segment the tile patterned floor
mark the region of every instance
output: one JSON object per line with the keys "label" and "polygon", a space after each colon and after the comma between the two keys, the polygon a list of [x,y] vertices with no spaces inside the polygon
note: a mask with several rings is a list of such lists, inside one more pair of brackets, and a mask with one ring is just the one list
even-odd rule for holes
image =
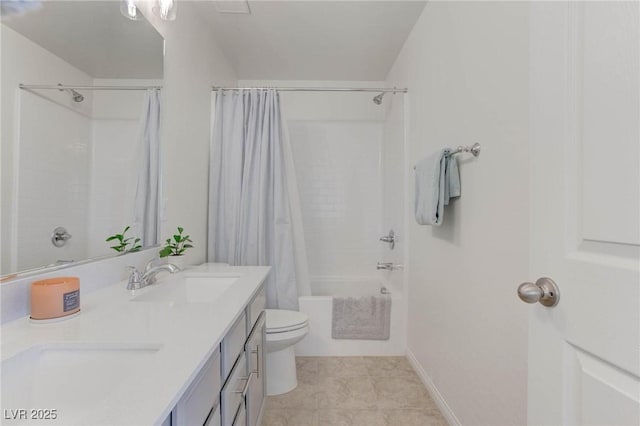
{"label": "tile patterned floor", "polygon": [[448,425],[405,357],[297,357],[298,388],[289,393],[268,398],[261,426],[444,426]]}

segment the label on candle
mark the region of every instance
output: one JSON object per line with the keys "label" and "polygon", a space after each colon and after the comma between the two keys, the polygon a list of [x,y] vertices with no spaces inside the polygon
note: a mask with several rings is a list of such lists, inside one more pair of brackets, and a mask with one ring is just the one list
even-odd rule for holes
{"label": "label on candle", "polygon": [[78,308],[80,302],[79,289],[71,292],[65,293],[63,295],[63,308],[64,312],[70,311]]}

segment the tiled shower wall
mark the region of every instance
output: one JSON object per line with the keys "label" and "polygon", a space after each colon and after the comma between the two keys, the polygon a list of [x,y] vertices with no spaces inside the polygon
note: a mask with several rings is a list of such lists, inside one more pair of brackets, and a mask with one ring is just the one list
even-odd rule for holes
{"label": "tiled shower wall", "polygon": [[[28,92],[22,91],[20,106],[20,143],[18,169],[16,231],[18,240],[16,258],[18,270],[41,266],[44,258],[48,264],[60,260],[85,259],[87,226],[86,208],[88,200],[90,165],[90,137],[91,119],[80,110]],[[51,231],[62,225],[74,237],[63,247],[55,247],[50,241]]]}
{"label": "tiled shower wall", "polygon": [[373,274],[380,248],[375,242],[379,233],[381,217],[381,176],[380,159],[382,140],[382,124],[374,121],[289,121],[290,135],[295,164],[298,174],[298,181],[310,273],[311,277],[328,276],[364,276]]}
{"label": "tiled shower wall", "polygon": [[380,274],[390,286],[392,292],[404,292],[405,288],[404,284],[406,271],[405,249],[408,231],[404,224],[413,219],[413,196],[405,193],[405,181],[413,179],[412,163],[405,160],[405,107],[406,95],[397,94],[395,95],[386,95],[383,102],[387,113],[384,128],[382,155],[382,222],[383,226],[382,233],[387,234],[390,230],[394,231],[396,242],[393,249],[387,244],[383,244],[380,260],[402,266],[398,269],[391,271],[382,270]]}
{"label": "tiled shower wall", "polygon": [[[91,93],[86,93],[84,103],[73,102],[67,93],[52,91],[36,93],[18,89],[18,83],[32,84],[57,83],[91,85],[91,77],[2,24],[2,63],[12,64],[2,69],[2,213],[2,260],[0,269],[5,273],[40,265],[42,257],[51,261],[77,259],[85,250],[86,219],[80,207],[87,202],[90,146]],[[65,226],[74,237],[65,248],[57,249],[50,243],[50,235],[56,226]]]}
{"label": "tiled shower wall", "polygon": [[[20,141],[17,183],[17,198],[15,228],[17,238],[16,253],[17,271],[43,265],[43,259],[47,264],[59,260],[74,260],[86,258],[87,217],[85,213],[88,201],[90,169],[90,137],[91,119],[78,108],[64,105],[38,95],[23,91],[20,106]],[[50,240],[51,231],[62,225],[73,237],[62,247],[55,247]]]}
{"label": "tiled shower wall", "polygon": [[[282,109],[287,120],[297,177],[311,282],[317,279],[375,277],[377,273],[375,267],[384,247],[378,240],[384,227],[382,207],[383,175],[382,161],[385,115],[385,105],[375,105],[372,100],[376,93],[343,92],[281,92]],[[240,86],[302,86],[381,87],[381,82],[341,82],[241,81]]]}

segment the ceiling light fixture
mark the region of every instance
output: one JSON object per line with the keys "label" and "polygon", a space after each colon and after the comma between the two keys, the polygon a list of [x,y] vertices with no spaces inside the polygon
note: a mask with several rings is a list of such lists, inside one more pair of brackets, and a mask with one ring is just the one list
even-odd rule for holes
{"label": "ceiling light fixture", "polygon": [[143,19],[142,14],[138,10],[133,0],[121,0],[120,9],[122,15],[131,20],[136,21]]}
{"label": "ceiling light fixture", "polygon": [[175,0],[157,0],[156,5],[152,8],[153,12],[163,20],[168,21],[172,21],[176,19],[177,1]]}
{"label": "ceiling light fixture", "polygon": [[248,0],[215,0],[214,5],[217,11],[222,14],[250,14],[251,11]]}

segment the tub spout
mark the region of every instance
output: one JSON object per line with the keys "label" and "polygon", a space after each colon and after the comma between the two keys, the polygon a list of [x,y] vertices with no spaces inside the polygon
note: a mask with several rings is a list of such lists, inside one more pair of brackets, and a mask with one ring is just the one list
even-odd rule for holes
{"label": "tub spout", "polygon": [[378,262],[377,265],[377,270],[390,270],[402,269],[404,265],[399,264],[395,264],[391,262]]}

